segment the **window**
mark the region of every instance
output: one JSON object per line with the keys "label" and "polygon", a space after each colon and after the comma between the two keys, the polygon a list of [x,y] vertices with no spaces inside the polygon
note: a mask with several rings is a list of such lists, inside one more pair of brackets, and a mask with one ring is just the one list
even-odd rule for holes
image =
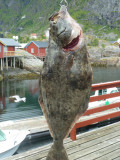
{"label": "window", "polygon": [[99,95],[102,95],[102,90],[99,90]]}
{"label": "window", "polygon": [[34,48],[31,48],[31,53],[34,53]]}
{"label": "window", "polygon": [[5,135],[2,131],[1,129],[0,132],[0,142],[3,141],[7,140],[6,139],[6,136]]}
{"label": "window", "polygon": [[90,96],[94,96],[95,95],[95,91],[92,91]]}
{"label": "window", "polygon": [[107,94],[107,89],[103,89],[103,95],[106,94]]}
{"label": "window", "polygon": [[1,44],[0,46],[0,53],[1,51]]}
{"label": "window", "polygon": [[4,52],[8,51],[8,50],[7,46],[4,46]]}

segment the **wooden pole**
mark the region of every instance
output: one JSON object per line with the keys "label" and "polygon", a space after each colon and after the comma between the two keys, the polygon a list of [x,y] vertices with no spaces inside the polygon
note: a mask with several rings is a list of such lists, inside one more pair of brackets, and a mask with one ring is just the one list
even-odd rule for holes
{"label": "wooden pole", "polygon": [[1,71],[3,71],[3,67],[2,58],[1,59]]}
{"label": "wooden pole", "polygon": [[15,56],[14,58],[14,69],[15,67]]}
{"label": "wooden pole", "polygon": [[11,59],[11,68],[13,65],[12,60],[12,56]]}
{"label": "wooden pole", "polygon": [[3,69],[4,67],[4,57],[2,60],[3,64]]}
{"label": "wooden pole", "polygon": [[6,68],[8,71],[8,58],[6,56]]}
{"label": "wooden pole", "polygon": [[19,59],[19,69],[20,67],[20,57]]}
{"label": "wooden pole", "polygon": [[23,58],[23,69],[24,67],[24,56]]}

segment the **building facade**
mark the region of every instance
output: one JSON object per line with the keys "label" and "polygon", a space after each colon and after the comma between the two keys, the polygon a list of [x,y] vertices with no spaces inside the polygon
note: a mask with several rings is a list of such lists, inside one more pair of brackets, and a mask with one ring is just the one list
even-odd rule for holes
{"label": "building facade", "polygon": [[19,47],[21,45],[19,43],[12,39],[4,38],[0,38],[0,58],[4,58],[6,54],[6,53],[13,52],[15,51],[15,47]]}
{"label": "building facade", "polygon": [[44,60],[44,59],[46,56],[46,50],[48,46],[48,42],[33,41],[32,41],[26,45],[24,49],[26,49],[24,50],[30,53],[35,56],[39,57]]}

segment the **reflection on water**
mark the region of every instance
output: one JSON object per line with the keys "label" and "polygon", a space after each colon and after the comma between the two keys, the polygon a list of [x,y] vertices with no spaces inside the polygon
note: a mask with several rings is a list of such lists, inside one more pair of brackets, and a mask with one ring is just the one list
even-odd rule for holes
{"label": "reflection on water", "polygon": [[40,106],[38,102],[38,95],[39,93],[38,80],[5,80],[7,81],[0,82],[0,121],[13,120],[25,118],[35,117],[43,114],[42,113]]}
{"label": "reflection on water", "polygon": [[114,67],[105,68],[103,67],[96,67],[98,68],[93,68],[93,83],[107,82],[112,81],[120,80],[120,68]]}
{"label": "reflection on water", "polygon": [[[0,82],[0,121],[14,120],[18,119],[34,117],[42,115],[42,112],[40,106],[38,102],[38,95],[39,93],[38,80],[5,80],[7,81]],[[120,68],[117,68],[112,67],[108,68],[93,68],[93,83],[107,82],[110,81],[120,80]],[[11,96],[15,96],[19,98],[18,99],[16,98],[15,97],[11,98]],[[21,102],[19,99],[22,99]]]}

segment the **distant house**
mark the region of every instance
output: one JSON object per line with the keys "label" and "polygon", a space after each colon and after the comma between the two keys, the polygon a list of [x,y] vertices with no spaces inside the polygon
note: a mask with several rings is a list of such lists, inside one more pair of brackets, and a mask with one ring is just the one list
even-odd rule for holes
{"label": "distant house", "polygon": [[24,49],[27,44],[28,43],[20,43],[20,47],[15,47],[18,49],[24,50]]}
{"label": "distant house", "polygon": [[116,44],[119,46],[120,49],[120,37],[118,40],[113,43]]}
{"label": "distant house", "polygon": [[24,49],[26,49],[24,50],[30,53],[35,56],[37,56],[44,60],[44,59],[46,55],[46,49],[48,46],[48,42],[34,41],[29,42],[27,45],[26,45]]}
{"label": "distant house", "polygon": [[31,39],[37,39],[37,34],[36,33],[32,33],[30,36]]}
{"label": "distant house", "polygon": [[5,38],[0,38],[0,58],[4,58],[5,54],[10,52],[14,52],[15,51],[15,47],[20,47],[20,44],[13,39]]}

